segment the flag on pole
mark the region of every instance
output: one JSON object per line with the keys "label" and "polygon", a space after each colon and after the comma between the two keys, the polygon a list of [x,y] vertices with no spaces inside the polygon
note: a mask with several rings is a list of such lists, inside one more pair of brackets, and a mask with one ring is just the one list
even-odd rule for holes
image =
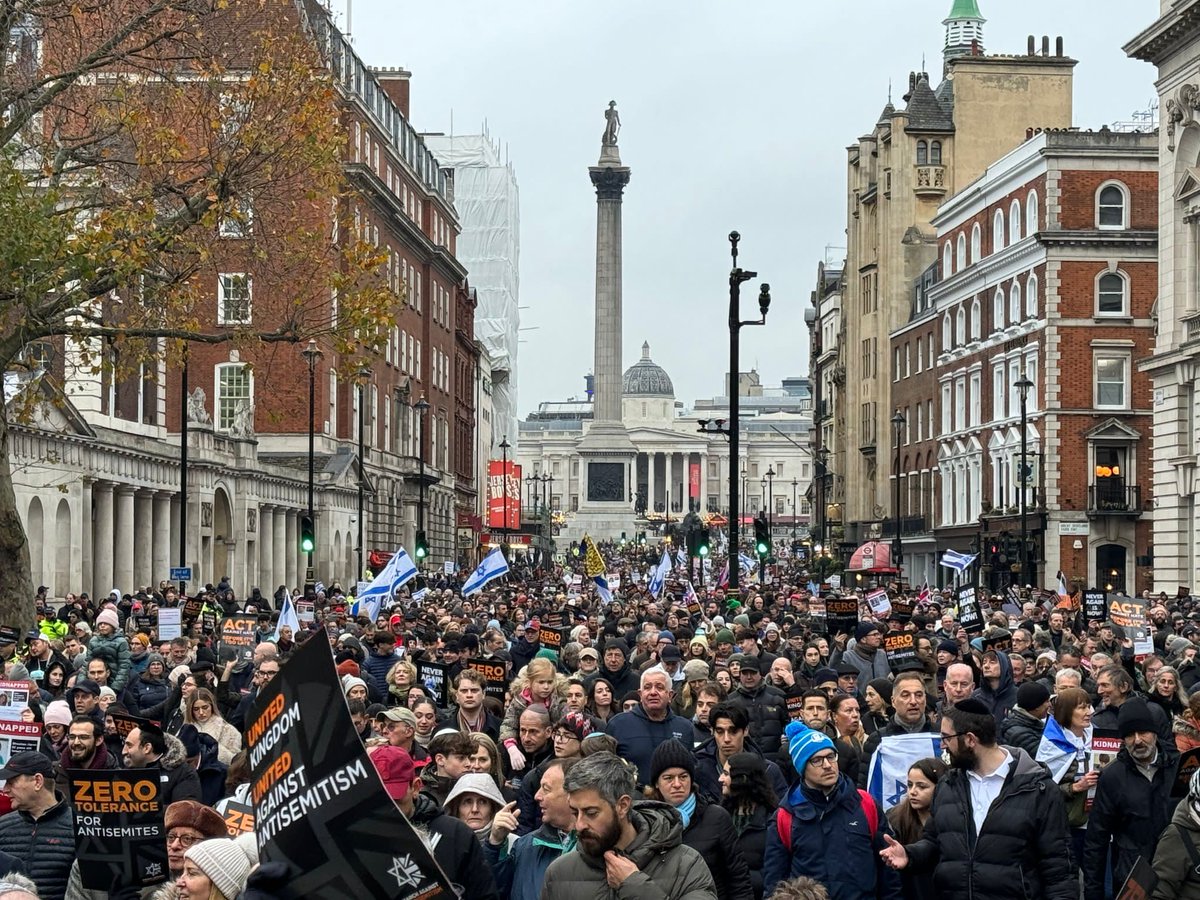
{"label": "flag on pole", "polygon": [[484,558],[468,578],[462,587],[462,593],[464,597],[479,591],[489,582],[509,572],[509,567],[500,548],[496,547]]}
{"label": "flag on pole", "polygon": [[699,599],[691,582],[690,582],[685,582],[684,603],[690,607],[693,603],[699,604]]}
{"label": "flag on pole", "polygon": [[274,643],[280,639],[280,631],[283,626],[291,627],[293,638],[300,632],[301,628],[293,603],[290,596],[285,598],[279,617],[276,630],[271,639]]}
{"label": "flag on pole", "polygon": [[417,567],[403,547],[399,547],[385,566],[357,598],[357,613],[369,616],[373,620],[377,617],[382,603],[386,601],[390,603],[396,592],[417,575]]}
{"label": "flag on pole", "polygon": [[677,566],[681,568],[686,567],[687,563],[687,557],[684,548],[678,548],[676,554],[676,560]]}
{"label": "flag on pole", "polygon": [[585,534],[582,540],[586,547],[584,558],[584,566],[586,577],[592,579],[607,572],[607,567],[594,541]]}
{"label": "flag on pole", "polygon": [[878,749],[871,757],[868,770],[869,774],[868,789],[884,812],[901,802],[907,790],[907,773],[914,763],[920,759],[940,756],[940,737],[935,733],[916,733],[914,734],[888,735],[882,738]]}
{"label": "flag on pole", "polygon": [[604,575],[597,575],[593,580],[596,585],[597,591],[602,601],[605,605],[610,604],[613,600],[612,594],[607,581]]}
{"label": "flag on pole", "polygon": [[1065,576],[1062,570],[1058,570],[1056,577],[1056,592],[1060,597],[1064,597],[1070,594]]}
{"label": "flag on pole", "polygon": [[728,586],[729,580],[729,574],[730,570],[728,560],[724,565],[722,570],[718,578],[718,587],[723,589]]}
{"label": "flag on pole", "polygon": [[926,580],[922,588],[918,594],[917,600],[918,604],[928,604],[931,597],[931,590],[927,580]]}
{"label": "flag on pole", "polygon": [[661,593],[664,583],[666,575],[670,572],[671,566],[671,562],[668,554],[665,549],[658,564],[652,571],[648,589],[652,596],[657,599]]}
{"label": "flag on pole", "polygon": [[943,567],[949,568],[960,573],[964,572],[978,558],[978,554],[966,554],[951,550],[945,550],[939,564]]}

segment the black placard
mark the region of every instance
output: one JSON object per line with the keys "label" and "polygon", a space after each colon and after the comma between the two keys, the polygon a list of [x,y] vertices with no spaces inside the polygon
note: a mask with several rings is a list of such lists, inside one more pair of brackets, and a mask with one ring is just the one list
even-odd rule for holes
{"label": "black placard", "polygon": [[971,585],[964,585],[959,588],[957,593],[958,603],[958,624],[969,633],[983,632],[984,624],[975,586]]}
{"label": "black placard", "polygon": [[828,597],[825,602],[828,627],[830,634],[849,633],[854,631],[858,622],[858,600],[853,597]]}
{"label": "black placard", "polygon": [[560,628],[542,625],[539,630],[539,641],[542,647],[560,653],[562,648],[565,643],[569,642],[569,636],[570,628]]}
{"label": "black placard", "polygon": [[1012,642],[1011,635],[1005,635],[1001,637],[986,638],[982,640],[983,651],[1008,652],[1012,651]]}
{"label": "black placard", "polygon": [[1107,616],[1107,596],[1104,590],[1084,590],[1083,599],[1085,617],[1087,621],[1104,621]]}
{"label": "black placard", "polygon": [[90,890],[110,891],[114,885],[139,888],[161,883],[169,877],[163,812],[160,795],[161,787],[157,768],[123,770],[68,770],[76,839],[76,851],[83,887]]}
{"label": "black placard", "polygon": [[1189,792],[1190,779],[1197,769],[1200,769],[1200,747],[1194,747],[1180,754],[1175,779],[1170,796],[1174,798],[1181,798],[1187,796]]}
{"label": "black placard", "polygon": [[449,669],[448,665],[427,660],[417,660],[415,663],[417,671],[417,684],[424,686],[436,705],[444,710],[448,704],[448,692],[449,688],[447,674]]}
{"label": "black placard", "polygon": [[906,594],[891,598],[891,611],[887,618],[896,620],[902,623],[906,623],[910,621],[914,611],[915,604],[913,598]]}
{"label": "black placard", "polygon": [[479,671],[485,679],[485,692],[487,696],[496,697],[503,705],[505,701],[508,684],[505,662],[503,660],[474,658],[467,661],[467,667]]}
{"label": "black placard", "polygon": [[272,891],[281,900],[310,900],[314,898],[428,898],[453,896],[450,883],[410,824],[389,797],[354,729],[327,642],[305,641],[255,701],[245,734],[251,762],[256,836],[261,862],[284,861],[297,873]]}
{"label": "black placard", "polygon": [[217,617],[215,612],[211,611],[204,611],[201,615],[202,630],[204,634],[211,634],[215,633],[217,626]]}
{"label": "black placard", "polygon": [[887,658],[889,666],[893,671],[897,671],[903,664],[917,660],[915,637],[914,633],[905,631],[893,631],[884,636],[883,645]]}

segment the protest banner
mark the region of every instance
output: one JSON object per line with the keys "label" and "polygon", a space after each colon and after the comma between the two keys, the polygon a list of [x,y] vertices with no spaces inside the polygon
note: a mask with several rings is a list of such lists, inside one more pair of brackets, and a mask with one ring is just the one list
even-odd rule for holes
{"label": "protest banner", "polygon": [[448,693],[449,687],[447,675],[449,668],[446,664],[423,660],[416,660],[417,677],[416,683],[425,687],[436,704],[441,708],[446,708],[448,704]]}
{"label": "protest banner", "polygon": [[958,605],[958,623],[968,632],[982,632],[984,627],[983,617],[977,596],[976,587],[972,585],[964,585],[959,588],[957,593]]}
{"label": "protest banner", "polygon": [[1087,621],[1103,621],[1107,614],[1107,600],[1106,593],[1102,590],[1086,590],[1083,595],[1084,613]]}
{"label": "protest banner", "polygon": [[827,597],[825,603],[829,630],[831,634],[844,633],[853,633],[858,621],[858,604],[855,597]]}
{"label": "protest banner", "polygon": [[67,769],[76,837],[76,852],[83,888],[108,892],[115,886],[139,888],[165,882],[169,876],[164,819],[157,769],[107,770],[85,770]]}
{"label": "protest banner", "polygon": [[253,833],[255,820],[254,809],[252,805],[238,802],[231,799],[226,804],[224,814],[225,824],[230,837],[237,837],[240,833]]}
{"label": "protest banner", "polygon": [[29,706],[30,683],[26,681],[0,681],[0,720],[21,721],[21,712]]}
{"label": "protest banner", "polygon": [[158,637],[159,641],[171,640],[182,636],[182,621],[181,610],[177,607],[164,607],[158,611]]}
{"label": "protest banner", "polygon": [[867,604],[873,615],[879,618],[887,616],[891,611],[891,603],[886,590],[881,588],[867,593],[866,600]]}
{"label": "protest banner", "polygon": [[256,835],[261,862],[287,862],[294,874],[272,891],[281,900],[373,898],[419,900],[454,896],[453,889],[422,840],[386,792],[353,726],[327,642],[311,639],[300,646],[275,679],[265,686],[251,709],[245,734],[250,760]]}
{"label": "protest banner", "polygon": [[916,652],[915,633],[906,631],[892,631],[884,636],[883,645],[889,666],[893,672],[897,671],[902,664],[915,661],[917,657]]}
{"label": "protest banner", "polygon": [[257,617],[250,615],[225,617],[221,619],[218,631],[220,640],[223,648],[233,650],[235,654],[241,654],[248,657],[255,645],[255,633],[257,626]]}
{"label": "protest banner", "polygon": [[1147,656],[1154,652],[1153,644],[1148,625],[1146,600],[1139,598],[1131,597],[1120,594],[1111,593],[1106,595],[1107,617],[1110,622],[1125,629],[1126,635],[1133,643],[1133,653],[1135,658]]}
{"label": "protest banner", "polygon": [[183,618],[193,621],[201,614],[203,607],[203,601],[198,598],[186,598],[183,603],[182,610]]}
{"label": "protest banner", "polygon": [[466,666],[480,672],[484,677],[486,685],[485,690],[486,696],[496,697],[503,705],[505,701],[508,684],[504,660],[475,658],[467,661]]}
{"label": "protest banner", "polygon": [[0,765],[6,762],[16,753],[39,750],[43,724],[38,722],[0,721]]}

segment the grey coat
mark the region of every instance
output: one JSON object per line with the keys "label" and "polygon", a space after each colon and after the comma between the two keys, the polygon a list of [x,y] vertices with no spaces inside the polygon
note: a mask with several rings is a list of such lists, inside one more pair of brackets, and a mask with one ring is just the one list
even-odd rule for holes
{"label": "grey coat", "polygon": [[657,900],[716,900],[716,890],[712,876],[703,858],[693,849],[682,844],[682,821],[676,811],[667,804],[655,801],[635,801],[629,816],[637,834],[624,852],[637,866],[639,871],[629,876],[617,891],[608,886],[604,859],[591,856],[579,848],[556,859],[547,870],[540,900]]}

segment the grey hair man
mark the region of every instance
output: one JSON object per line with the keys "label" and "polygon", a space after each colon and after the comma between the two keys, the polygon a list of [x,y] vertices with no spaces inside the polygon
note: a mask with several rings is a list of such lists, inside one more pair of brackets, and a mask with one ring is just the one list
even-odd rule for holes
{"label": "grey hair man", "polygon": [[716,892],[710,871],[697,851],[682,844],[682,830],[677,815],[662,803],[637,801],[636,772],[630,765],[610,752],[599,752],[576,763],[565,775],[563,788],[567,795],[578,841],[577,852],[559,857],[548,868],[540,900],[569,900],[593,894],[630,891],[630,896],[655,895],[671,900],[714,900]]}

